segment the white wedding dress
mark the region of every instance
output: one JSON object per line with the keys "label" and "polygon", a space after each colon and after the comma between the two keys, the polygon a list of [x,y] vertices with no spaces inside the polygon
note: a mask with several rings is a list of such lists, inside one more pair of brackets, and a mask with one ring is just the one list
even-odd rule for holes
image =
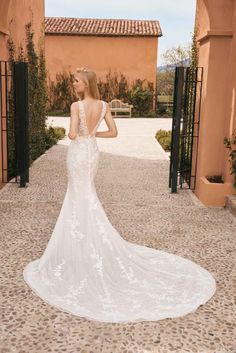
{"label": "white wedding dress", "polygon": [[90,135],[88,131],[83,101],[79,101],[80,123],[76,139],[72,140],[68,148],[66,161],[68,180],[67,189],[61,210],[52,234],[45,251],[41,257],[27,264],[23,271],[24,280],[37,295],[49,304],[61,310],[71,314],[103,322],[111,322],[152,321],[182,316],[193,312],[212,297],[216,289],[216,282],[213,276],[205,269],[188,259],[163,251],[135,244],[124,240],[110,222],[98,198],[95,187],[94,180],[97,171],[99,159],[99,153],[95,134],[106,112],[105,102],[101,101],[103,106],[101,115],[96,126]]}

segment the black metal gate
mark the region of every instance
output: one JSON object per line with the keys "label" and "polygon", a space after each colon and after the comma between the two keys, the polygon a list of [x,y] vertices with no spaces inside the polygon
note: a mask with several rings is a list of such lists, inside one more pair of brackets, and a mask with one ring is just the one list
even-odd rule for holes
{"label": "black metal gate", "polygon": [[197,164],[199,127],[200,121],[200,114],[203,67],[192,68],[190,67],[175,67],[175,74],[174,99],[173,112],[171,146],[169,178],[169,185],[172,193],[177,192],[177,186],[188,188],[195,191]]}
{"label": "black metal gate", "polygon": [[24,62],[0,61],[0,125],[1,129],[0,144],[1,155],[0,159],[1,163],[1,183],[18,182],[18,178],[19,176],[20,187],[26,186],[26,182],[29,182],[29,159],[28,136],[28,63]]}

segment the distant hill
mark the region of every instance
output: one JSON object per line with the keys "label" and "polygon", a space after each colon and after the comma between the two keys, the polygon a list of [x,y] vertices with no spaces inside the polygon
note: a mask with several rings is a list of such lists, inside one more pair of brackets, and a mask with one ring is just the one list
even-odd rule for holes
{"label": "distant hill", "polygon": [[[174,65],[169,66],[165,65],[158,66],[157,68],[158,72],[164,72],[168,69],[166,68],[170,69],[170,68],[174,70],[175,70],[175,67],[178,66],[182,66],[182,63],[178,62],[180,63],[178,63]],[[188,66],[190,63],[190,59],[187,59],[183,61],[184,65],[184,66]]]}

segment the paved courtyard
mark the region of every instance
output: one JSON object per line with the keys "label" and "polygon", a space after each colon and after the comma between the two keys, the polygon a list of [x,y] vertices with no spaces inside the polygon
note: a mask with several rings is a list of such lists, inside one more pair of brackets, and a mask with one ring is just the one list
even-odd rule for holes
{"label": "paved courtyard", "polygon": [[[157,160],[157,159],[164,160],[169,160],[168,153],[165,152],[155,138],[156,131],[160,129],[167,130],[171,130],[172,126],[172,119],[142,118],[116,118],[115,121],[118,131],[118,136],[115,138],[96,138],[101,152],[111,153],[116,155]],[[49,117],[47,121],[47,125],[64,127],[67,134],[69,131],[69,119],[65,117]],[[104,119],[103,119],[99,127],[98,131],[103,131],[108,129]],[[58,143],[66,145],[70,144],[70,139],[67,137]]]}
{"label": "paved courtyard", "polygon": [[[0,353],[73,353],[77,352],[84,353],[218,353],[235,352],[234,330],[235,310],[233,278],[235,277],[235,250],[236,218],[225,208],[206,208],[190,190],[179,190],[177,194],[171,194],[168,186],[169,158],[154,138],[155,133],[159,128],[171,129],[171,121],[164,119],[141,119],[116,119],[119,135],[115,138],[106,139],[96,138],[101,152],[100,162],[95,181],[98,195],[111,222],[126,240],[176,254],[194,261],[212,273],[216,279],[217,289],[213,297],[193,313],[178,318],[132,323],[102,323],[71,315],[58,310],[46,303],[32,292],[23,279],[22,272],[27,263],[41,256],[51,235],[62,204],[67,185],[67,178],[65,161],[68,143],[67,137],[54,146],[34,162],[30,169],[30,182],[26,188],[19,188],[17,184],[11,183],[0,190],[1,250],[1,334]],[[68,118],[49,118],[50,124],[65,126],[68,130]],[[102,121],[99,131],[107,128]]]}

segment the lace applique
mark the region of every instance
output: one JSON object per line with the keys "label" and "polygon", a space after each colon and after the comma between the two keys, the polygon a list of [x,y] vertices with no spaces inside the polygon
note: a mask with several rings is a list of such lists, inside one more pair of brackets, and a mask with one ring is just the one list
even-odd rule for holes
{"label": "lace applique", "polygon": [[78,215],[76,213],[76,206],[77,208],[76,202],[77,201],[73,200],[72,218],[71,219],[69,222],[71,222],[71,235],[73,239],[81,240],[87,235],[82,232],[81,233],[80,227],[81,229],[81,222],[77,219]]}
{"label": "lace applique", "polygon": [[107,244],[110,250],[113,250],[113,248],[112,244],[107,235],[107,230],[106,232],[105,227],[104,225],[97,216],[95,217],[96,223],[98,226],[98,230],[99,234],[103,235],[102,236],[102,240],[104,244]]}
{"label": "lace applique", "polygon": [[102,257],[98,255],[98,253],[95,248],[93,244],[91,244],[91,247],[92,251],[90,255],[90,257],[94,259],[95,261],[94,265],[93,266],[97,271],[100,276],[102,277],[103,275],[103,264]]}
{"label": "lace applique", "polygon": [[120,257],[116,256],[114,258],[116,259],[121,269],[121,277],[127,278],[130,283],[136,283],[138,282],[136,278],[134,278],[134,274],[132,268],[129,266],[128,268],[124,266],[124,265]]}
{"label": "lace applique", "polygon": [[68,294],[64,297],[70,298],[74,298],[76,297],[83,292],[84,287],[85,289],[85,284],[87,283],[87,279],[85,278],[81,280],[77,286],[73,285],[70,285],[68,288]]}
{"label": "lace applique", "polygon": [[62,280],[61,274],[63,265],[65,265],[66,262],[63,258],[63,261],[59,264],[55,266],[54,265],[53,273],[54,271],[54,276],[58,278],[56,279]]}
{"label": "lace applique", "polygon": [[71,229],[72,237],[73,239],[82,240],[86,235],[79,230],[78,228],[80,227],[81,223],[77,220],[75,220],[72,224]]}

